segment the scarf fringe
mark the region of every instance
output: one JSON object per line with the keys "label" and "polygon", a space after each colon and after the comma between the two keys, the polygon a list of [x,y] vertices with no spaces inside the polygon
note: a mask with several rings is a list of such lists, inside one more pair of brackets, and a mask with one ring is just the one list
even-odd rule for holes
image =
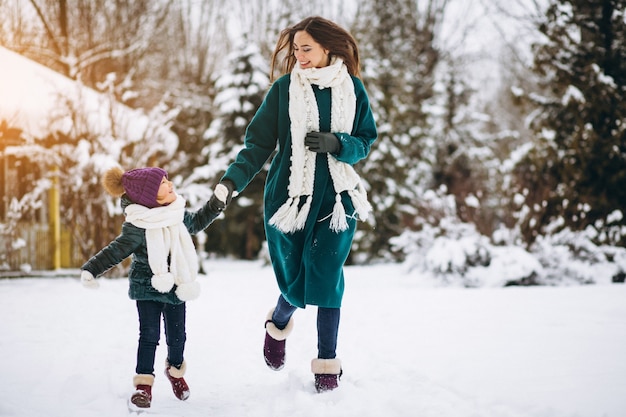
{"label": "scarf fringe", "polygon": [[312,201],[312,197],[310,194],[301,208],[298,208],[299,202],[299,198],[289,198],[270,219],[269,224],[279,229],[284,233],[291,233],[303,229],[305,225],[310,211]]}
{"label": "scarf fringe", "polygon": [[369,216],[370,212],[372,212],[373,208],[369,202],[367,197],[367,193],[364,187],[359,183],[356,189],[348,191],[355,209],[358,215],[360,221],[365,221]]}
{"label": "scarf fringe", "polygon": [[280,230],[285,233],[290,233],[294,231],[294,225],[297,218],[298,205],[295,199],[290,197],[278,210],[272,217],[269,222],[270,225],[274,226]]}
{"label": "scarf fringe", "polygon": [[306,199],[305,204],[301,207],[296,219],[294,227],[294,230],[299,230],[303,229],[306,223],[310,210],[312,199],[312,195],[308,195]]}
{"label": "scarf fringe", "polygon": [[345,209],[341,200],[341,196],[338,192],[336,195],[335,202],[330,222],[330,229],[337,233],[342,232],[348,229],[348,224],[346,218],[346,214]]}

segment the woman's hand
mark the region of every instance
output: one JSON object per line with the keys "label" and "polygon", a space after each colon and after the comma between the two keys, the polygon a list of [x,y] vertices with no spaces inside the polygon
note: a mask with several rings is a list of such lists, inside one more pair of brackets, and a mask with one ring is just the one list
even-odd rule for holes
{"label": "woman's hand", "polygon": [[334,133],[326,132],[309,132],[305,138],[305,144],[311,151],[319,153],[336,153],[341,149],[340,141]]}

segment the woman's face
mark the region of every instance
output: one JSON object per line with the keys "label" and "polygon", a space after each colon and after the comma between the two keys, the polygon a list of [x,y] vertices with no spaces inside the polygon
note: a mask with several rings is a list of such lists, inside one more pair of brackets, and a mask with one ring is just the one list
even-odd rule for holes
{"label": "woman's face", "polygon": [[176,195],[174,192],[173,183],[164,176],[161,182],[157,195],[157,203],[161,205],[166,205],[171,203],[176,200]]}
{"label": "woman's face", "polygon": [[293,48],[294,56],[300,64],[301,68],[320,68],[329,65],[328,49],[327,51],[318,43],[305,31],[299,31],[295,33],[293,41]]}

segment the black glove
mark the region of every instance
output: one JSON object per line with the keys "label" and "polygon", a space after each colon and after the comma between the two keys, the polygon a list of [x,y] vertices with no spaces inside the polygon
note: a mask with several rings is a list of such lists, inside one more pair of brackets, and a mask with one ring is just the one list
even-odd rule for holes
{"label": "black glove", "polygon": [[234,188],[234,184],[231,180],[225,179],[218,184],[215,188],[214,192],[209,201],[209,206],[212,211],[216,212],[223,211],[232,199],[233,192]]}
{"label": "black glove", "polygon": [[305,138],[305,144],[311,151],[321,153],[337,153],[340,149],[340,144],[339,140],[335,134],[328,132],[309,132]]}

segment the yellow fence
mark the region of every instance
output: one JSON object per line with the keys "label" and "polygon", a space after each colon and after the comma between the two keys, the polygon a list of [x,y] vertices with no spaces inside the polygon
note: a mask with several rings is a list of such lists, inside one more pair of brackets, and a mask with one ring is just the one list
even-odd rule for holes
{"label": "yellow fence", "polygon": [[[53,253],[54,245],[49,226],[35,223],[21,223],[18,227],[18,232],[19,240],[17,243],[15,238],[11,242],[7,242],[5,237],[0,236],[0,249],[5,255],[0,257],[0,263],[3,268],[8,267],[12,271],[16,271],[25,269],[38,270],[50,270],[54,268],[53,261]],[[61,268],[79,268],[85,261],[74,246],[71,234],[67,229],[61,229]]]}

